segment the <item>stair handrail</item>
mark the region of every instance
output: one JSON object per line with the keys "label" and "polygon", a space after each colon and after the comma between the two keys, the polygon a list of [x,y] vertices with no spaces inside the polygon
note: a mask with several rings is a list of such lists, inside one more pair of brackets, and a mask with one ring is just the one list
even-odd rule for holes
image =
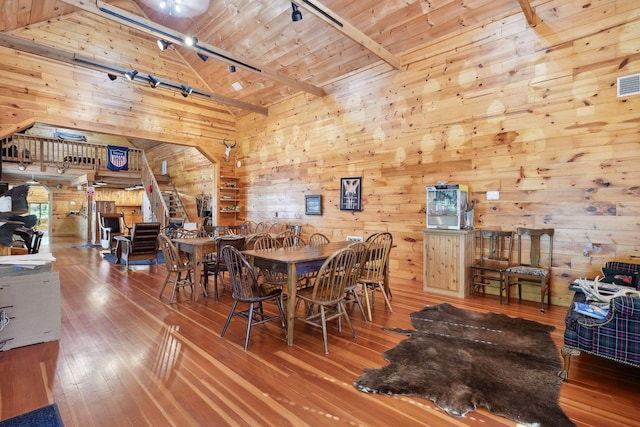
{"label": "stair handrail", "polygon": [[[151,208],[152,218],[155,221],[160,222],[162,229],[168,225],[169,209],[162,195],[160,187],[146,158],[143,152],[142,161],[142,171],[141,169],[142,182],[148,197]],[[152,190],[149,192],[149,188]]]}

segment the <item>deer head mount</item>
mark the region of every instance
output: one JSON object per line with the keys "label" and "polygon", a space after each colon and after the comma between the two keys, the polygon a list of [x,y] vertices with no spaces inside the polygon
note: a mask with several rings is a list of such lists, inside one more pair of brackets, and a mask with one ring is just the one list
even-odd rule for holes
{"label": "deer head mount", "polygon": [[226,140],[227,139],[223,139],[223,143],[225,146],[225,151],[224,158],[227,163],[229,160],[229,156],[232,148],[233,148],[236,146],[237,142],[238,141],[234,140],[233,145],[229,145]]}

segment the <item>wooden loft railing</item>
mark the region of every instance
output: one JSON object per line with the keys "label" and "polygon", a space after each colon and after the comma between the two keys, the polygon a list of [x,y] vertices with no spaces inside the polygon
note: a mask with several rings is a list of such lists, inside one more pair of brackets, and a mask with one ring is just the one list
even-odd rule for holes
{"label": "wooden loft railing", "polygon": [[[37,166],[41,171],[45,171],[47,167],[83,169],[96,172],[107,171],[107,146],[87,143],[19,134],[14,134],[1,140],[1,149],[2,161],[8,163],[16,163],[20,166]],[[142,168],[143,156],[143,150],[129,148],[128,172],[140,172]]]}

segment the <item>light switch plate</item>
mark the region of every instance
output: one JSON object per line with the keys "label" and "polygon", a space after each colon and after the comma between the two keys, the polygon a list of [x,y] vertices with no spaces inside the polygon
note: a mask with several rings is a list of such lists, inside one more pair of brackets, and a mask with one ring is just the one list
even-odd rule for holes
{"label": "light switch plate", "polygon": [[486,196],[487,200],[499,200],[499,191],[487,191]]}

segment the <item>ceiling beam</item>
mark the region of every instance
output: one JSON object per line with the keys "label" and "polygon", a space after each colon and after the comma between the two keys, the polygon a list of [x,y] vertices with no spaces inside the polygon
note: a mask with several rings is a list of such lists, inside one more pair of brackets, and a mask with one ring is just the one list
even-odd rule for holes
{"label": "ceiling beam", "polygon": [[185,42],[187,36],[150,20],[98,0],[91,2],[84,0],[60,0],[65,3],[134,29],[157,38],[165,39],[171,42],[204,54],[210,57],[260,75],[288,86],[320,97],[325,96],[326,92],[321,88],[283,75],[275,71],[263,69],[261,65],[254,64],[249,61],[241,61],[233,58],[233,54],[208,44],[200,41],[194,46],[188,46]]}
{"label": "ceiling beam", "polygon": [[[9,48],[69,64],[110,74],[121,76],[126,72],[132,70],[124,70],[118,66],[104,63],[84,58],[74,53],[57,48],[40,44],[32,41],[0,32],[0,45]],[[237,108],[254,112],[264,115],[268,115],[268,109],[266,108],[202,90],[194,87],[192,94],[215,102],[231,106]],[[181,83],[174,82],[162,79],[162,84],[158,87],[161,89],[167,88],[175,91],[181,89]],[[143,80],[146,86],[148,86],[148,76],[138,74],[134,80]]]}
{"label": "ceiling beam", "polygon": [[344,35],[371,52],[378,57],[389,64],[395,69],[400,69],[401,61],[399,57],[394,55],[381,45],[375,41],[327,7],[321,4],[317,1],[305,0],[294,0],[293,2],[299,7],[321,19],[332,26]]}
{"label": "ceiling beam", "polygon": [[518,0],[518,1],[527,21],[527,22],[530,26],[535,27],[537,23],[536,20],[536,16],[530,4],[530,0]]}

